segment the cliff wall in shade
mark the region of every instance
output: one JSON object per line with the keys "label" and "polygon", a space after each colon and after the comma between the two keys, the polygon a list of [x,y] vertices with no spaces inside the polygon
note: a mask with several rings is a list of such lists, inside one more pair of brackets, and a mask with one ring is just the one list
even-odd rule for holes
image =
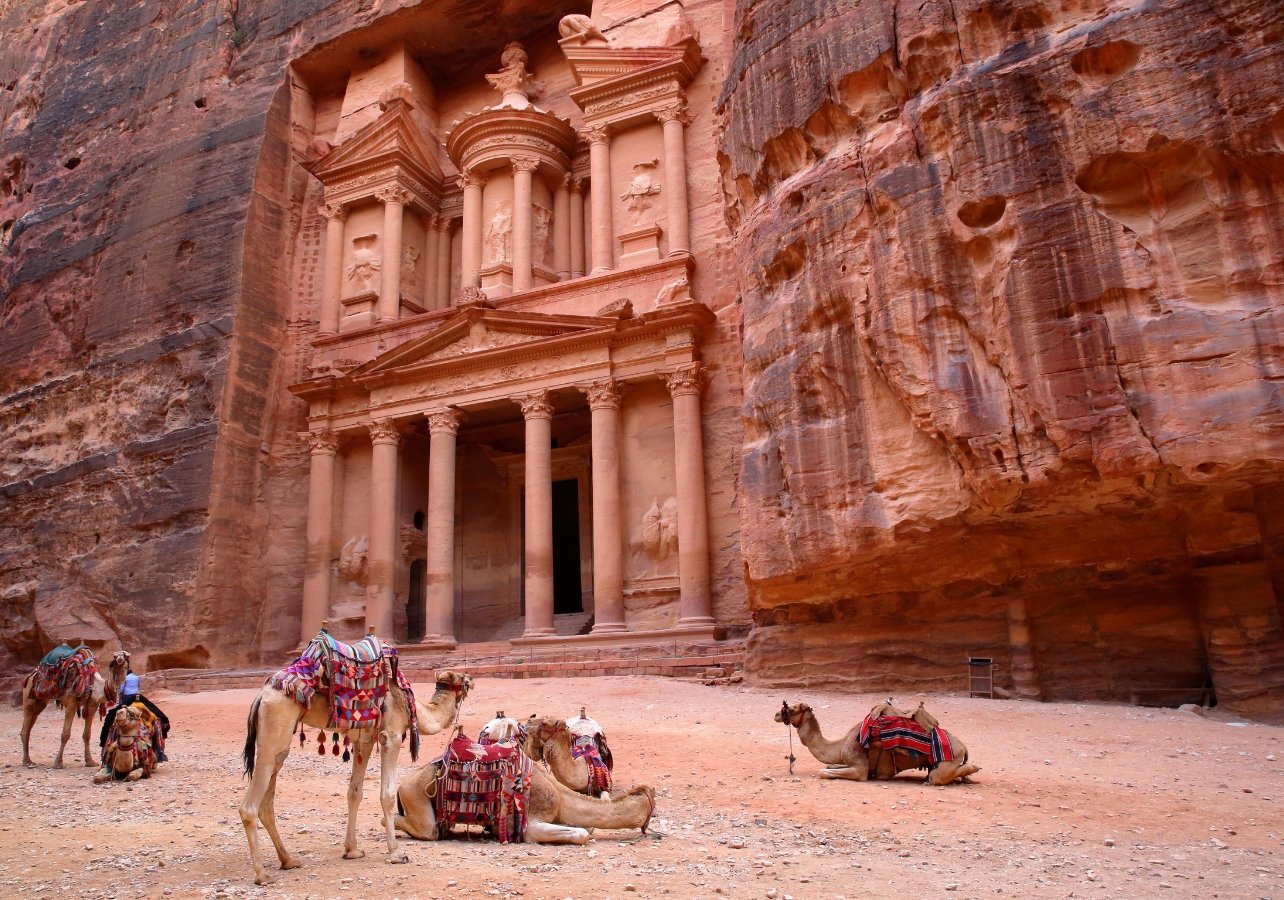
{"label": "cliff wall in shade", "polygon": [[1029,697],[1117,697],[1162,688],[1168,701],[1211,678],[1221,700],[1245,707],[1278,701],[1284,680],[1280,603],[1284,593],[1284,402],[1284,230],[1284,119],[1276,89],[1284,74],[1284,8],[1269,2],[1100,2],[1096,0],[856,0],[852,2],[741,0],[734,16],[735,54],[721,102],[723,182],[741,270],[746,430],[742,539],[756,624],[747,668],[764,682],[845,684],[876,691],[902,686],[962,689],[968,656],[994,657],[1001,685]]}

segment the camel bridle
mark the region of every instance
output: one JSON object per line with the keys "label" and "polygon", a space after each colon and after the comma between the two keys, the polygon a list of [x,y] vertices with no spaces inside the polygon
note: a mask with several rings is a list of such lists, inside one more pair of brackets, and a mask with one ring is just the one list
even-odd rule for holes
{"label": "camel bridle", "polygon": [[793,729],[798,727],[798,723],[793,722],[793,714],[787,702],[782,700],[781,717],[782,722],[786,725],[789,741],[789,752],[786,758],[788,762],[789,772],[792,776],[796,757],[793,752],[792,747],[792,737]]}

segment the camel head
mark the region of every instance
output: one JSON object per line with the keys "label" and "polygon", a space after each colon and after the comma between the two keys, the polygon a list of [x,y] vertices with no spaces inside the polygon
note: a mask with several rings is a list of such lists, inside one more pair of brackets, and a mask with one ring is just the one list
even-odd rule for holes
{"label": "camel head", "polygon": [[778,723],[787,723],[795,728],[800,727],[807,717],[812,715],[811,707],[803,702],[791,706],[787,702],[775,713],[774,721]]}
{"label": "camel head", "polygon": [[113,726],[117,736],[114,745],[114,751],[111,761],[111,768],[119,775],[127,775],[135,766],[134,748],[135,743],[139,738],[143,721],[141,714],[131,706],[118,710]]}
{"label": "camel head", "polygon": [[122,649],[114,653],[108,667],[111,674],[113,683],[117,685],[121,684],[130,668],[130,660],[131,656],[129,652]]}
{"label": "camel head", "polygon": [[570,735],[565,720],[555,717],[533,718],[526,723],[526,748],[528,755],[537,760],[543,758],[543,747],[557,738],[561,735]]}
{"label": "camel head", "polygon": [[473,685],[473,679],[469,675],[448,670],[442,670],[435,675],[435,689],[449,691],[454,693],[458,702],[462,702],[467,696]]}

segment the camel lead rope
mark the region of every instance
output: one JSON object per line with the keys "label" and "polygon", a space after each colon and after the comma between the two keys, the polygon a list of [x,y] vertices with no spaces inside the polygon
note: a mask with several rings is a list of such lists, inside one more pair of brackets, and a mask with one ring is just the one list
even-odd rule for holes
{"label": "camel lead rope", "polygon": [[792,750],[792,728],[787,701],[782,701],[782,721],[786,726],[789,739],[789,753],[787,757],[790,776],[794,773],[793,769],[796,758]]}

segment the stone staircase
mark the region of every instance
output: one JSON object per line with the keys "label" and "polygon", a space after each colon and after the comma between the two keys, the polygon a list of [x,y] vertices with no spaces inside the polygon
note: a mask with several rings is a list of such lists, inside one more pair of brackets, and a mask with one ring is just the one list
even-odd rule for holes
{"label": "stone staircase", "polygon": [[[554,630],[557,635],[574,635],[585,633],[592,619],[592,613],[588,612],[560,614],[554,616]],[[522,635],[525,629],[525,617],[523,616],[505,622],[488,635],[481,643],[507,642]]]}

